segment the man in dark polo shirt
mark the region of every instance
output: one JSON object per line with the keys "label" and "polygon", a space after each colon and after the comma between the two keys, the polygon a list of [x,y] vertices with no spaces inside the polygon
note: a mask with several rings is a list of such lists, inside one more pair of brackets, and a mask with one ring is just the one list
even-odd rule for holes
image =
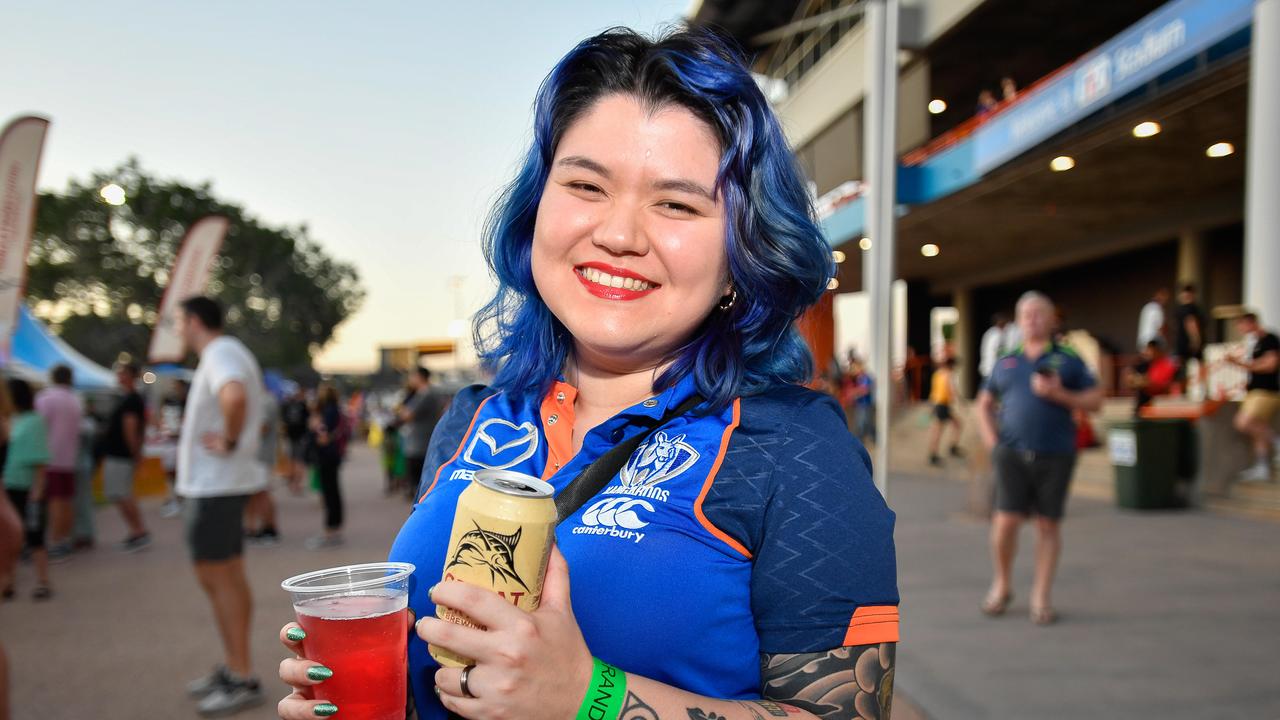
{"label": "man in dark polo shirt", "polygon": [[1102,395],[1093,376],[1073,351],[1052,341],[1055,307],[1045,295],[1028,291],[1016,304],[1016,321],[1023,338],[1022,345],[1000,358],[978,397],[978,425],[985,444],[991,450],[996,482],[996,497],[991,538],[994,578],[981,610],[994,617],[1006,612],[1012,597],[1010,576],[1016,549],[1017,534],[1023,521],[1035,514],[1038,533],[1035,554],[1035,575],[1030,601],[1032,621],[1045,626],[1056,619],[1051,600],[1052,584],[1061,547],[1060,523],[1076,458],[1076,428],[1072,416],[1074,410],[1095,411],[1101,407]]}

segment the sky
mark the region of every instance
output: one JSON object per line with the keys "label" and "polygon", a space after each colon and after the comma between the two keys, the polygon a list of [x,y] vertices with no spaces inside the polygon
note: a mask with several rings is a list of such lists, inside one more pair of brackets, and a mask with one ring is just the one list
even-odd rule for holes
{"label": "sky", "polygon": [[276,0],[269,2],[24,2],[0,0],[0,124],[19,114],[38,114],[52,119],[39,177],[40,190],[61,192],[69,179],[108,169],[135,155],[152,174],[194,183],[209,181],[218,197],[238,203],[273,226],[305,224],[330,255],[355,264],[368,295],[361,309],[343,325],[315,362],[321,371],[366,371],[375,368],[378,346],[448,337],[451,321],[474,313],[492,288],[480,251],[479,230],[488,207],[529,141],[532,98],[545,73],[579,40],[615,24],[650,32],[682,19],[691,0],[540,0],[536,2],[348,2]]}

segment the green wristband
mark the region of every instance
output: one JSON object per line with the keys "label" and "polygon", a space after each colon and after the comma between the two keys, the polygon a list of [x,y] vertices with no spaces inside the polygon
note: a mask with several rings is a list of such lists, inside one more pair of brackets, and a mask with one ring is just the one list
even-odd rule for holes
{"label": "green wristband", "polygon": [[626,673],[602,661],[593,657],[593,670],[591,682],[575,720],[617,720],[622,707],[626,684]]}

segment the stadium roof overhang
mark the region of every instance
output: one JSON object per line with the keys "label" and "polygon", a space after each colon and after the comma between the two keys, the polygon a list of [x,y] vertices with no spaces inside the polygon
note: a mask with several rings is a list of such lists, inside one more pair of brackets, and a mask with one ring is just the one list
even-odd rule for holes
{"label": "stadium roof overhang", "polygon": [[[1243,213],[1249,62],[1244,58],[1148,102],[1108,111],[1032,149],[969,186],[933,202],[916,205],[899,220],[897,263],[899,278],[927,281],[935,291],[993,283],[1168,240],[1184,229],[1202,229],[1241,220]],[[861,285],[861,254],[855,239],[840,246],[849,259],[840,267],[840,290],[858,290]],[[1141,139],[1133,136],[1133,126],[1151,119],[1163,127],[1157,136]],[[1207,157],[1206,148],[1223,140],[1234,144],[1235,154],[1219,158]],[[1074,158],[1075,168],[1062,172],[1051,171],[1049,162],[1060,154]],[[940,253],[932,258],[922,256],[922,245],[937,244]]]}

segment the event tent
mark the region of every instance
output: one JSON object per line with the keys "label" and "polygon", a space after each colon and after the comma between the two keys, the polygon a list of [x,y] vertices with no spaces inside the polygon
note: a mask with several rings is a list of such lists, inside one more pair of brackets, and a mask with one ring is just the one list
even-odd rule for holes
{"label": "event tent", "polygon": [[47,383],[49,371],[56,365],[64,364],[72,368],[75,388],[85,390],[110,390],[117,385],[114,373],[81,354],[56,335],[43,323],[35,317],[26,306],[22,304],[12,342],[9,363],[4,369],[6,373],[39,383]]}

